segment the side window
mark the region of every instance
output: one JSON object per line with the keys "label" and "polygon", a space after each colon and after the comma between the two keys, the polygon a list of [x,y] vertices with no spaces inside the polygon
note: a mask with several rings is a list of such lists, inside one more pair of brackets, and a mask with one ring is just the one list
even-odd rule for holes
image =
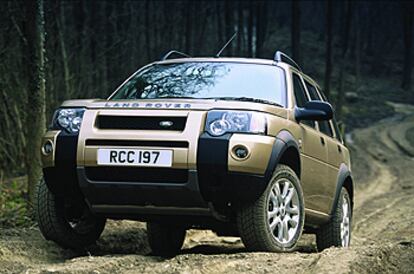
{"label": "side window", "polygon": [[320,101],[321,100],[315,87],[315,86],[306,81],[305,81],[311,100],[316,100]]}
{"label": "side window", "polygon": [[296,105],[299,107],[304,107],[305,103],[309,101],[308,100],[306,96],[305,90],[302,84],[301,80],[297,74],[293,74],[294,96],[295,94]]}
{"label": "side window", "polygon": [[[306,92],[300,78],[297,74],[294,73],[292,74],[293,80],[294,93],[296,104],[299,107],[304,107],[305,103],[309,101],[306,95]],[[300,122],[311,127],[315,128],[315,122],[313,121],[307,120],[309,121],[302,121]]]}
{"label": "side window", "polygon": [[[329,121],[318,121],[319,128],[321,132],[331,137],[335,136],[334,135],[331,127]],[[317,100],[322,101],[322,100],[315,86],[306,81],[305,81],[311,100]]]}
{"label": "side window", "polygon": [[[343,141],[338,125],[335,119],[335,117],[332,121],[333,124],[336,137],[336,139],[342,143]],[[320,89],[319,91],[320,93],[323,99],[323,100],[327,102],[328,101],[326,96]]]}
{"label": "side window", "polygon": [[333,133],[331,128],[330,125],[329,121],[320,121],[318,122],[320,130],[320,131],[325,134],[331,137],[333,137]]}
{"label": "side window", "polygon": [[333,119],[333,123],[336,136],[336,139],[342,143],[343,141],[338,125],[335,119]]}

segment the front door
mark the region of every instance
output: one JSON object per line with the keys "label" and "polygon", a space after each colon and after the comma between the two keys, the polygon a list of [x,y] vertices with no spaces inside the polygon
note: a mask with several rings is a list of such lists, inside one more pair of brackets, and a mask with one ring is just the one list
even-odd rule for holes
{"label": "front door", "polygon": [[[305,208],[326,213],[329,201],[329,197],[326,196],[327,191],[326,187],[328,172],[326,165],[328,161],[328,152],[326,140],[317,130],[315,121],[301,121],[300,124],[302,132],[301,147],[301,181],[305,199]],[[297,107],[303,107],[310,97],[307,93],[302,80],[298,74],[292,73],[295,99]]]}

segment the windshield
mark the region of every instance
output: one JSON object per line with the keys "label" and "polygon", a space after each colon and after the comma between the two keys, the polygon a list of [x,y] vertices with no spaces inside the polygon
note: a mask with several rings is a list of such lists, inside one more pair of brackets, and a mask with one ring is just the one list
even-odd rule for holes
{"label": "windshield", "polygon": [[242,99],[247,102],[251,97],[252,100],[274,103],[279,105],[286,106],[286,93],[284,75],[282,69],[276,66],[268,65],[222,62],[193,62],[193,63],[157,64],[138,72],[120,87],[109,100],[140,99],[185,98],[200,98],[204,99],[208,98],[227,99]]}

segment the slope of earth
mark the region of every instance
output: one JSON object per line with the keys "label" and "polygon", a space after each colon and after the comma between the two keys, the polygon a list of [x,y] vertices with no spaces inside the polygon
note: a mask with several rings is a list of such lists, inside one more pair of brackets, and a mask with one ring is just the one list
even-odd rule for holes
{"label": "slope of earth", "polygon": [[148,255],[150,251],[146,241],[145,225],[139,222],[121,221],[110,221],[101,238],[93,248],[75,253],[71,251],[61,249],[51,242],[45,241],[36,228],[24,229],[4,229],[0,231],[0,272],[25,273],[197,273],[240,273],[248,271],[262,273],[274,272],[285,273],[395,273],[412,273],[414,269],[414,143],[414,106],[392,104],[397,114],[370,127],[354,131],[347,139],[353,153],[353,168],[357,185],[354,218],[352,247],[347,249],[331,248],[319,253],[316,252],[314,235],[304,235],[296,252],[288,254],[260,253],[247,253],[238,238],[220,237],[209,231],[189,231],[182,253],[174,258],[165,259]]}

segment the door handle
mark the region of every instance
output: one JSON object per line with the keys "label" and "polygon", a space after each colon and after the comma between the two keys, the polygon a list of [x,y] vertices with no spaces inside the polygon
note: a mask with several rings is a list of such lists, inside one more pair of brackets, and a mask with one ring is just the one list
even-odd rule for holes
{"label": "door handle", "polygon": [[324,145],[325,145],[325,139],[322,137],[320,137],[321,144]]}

